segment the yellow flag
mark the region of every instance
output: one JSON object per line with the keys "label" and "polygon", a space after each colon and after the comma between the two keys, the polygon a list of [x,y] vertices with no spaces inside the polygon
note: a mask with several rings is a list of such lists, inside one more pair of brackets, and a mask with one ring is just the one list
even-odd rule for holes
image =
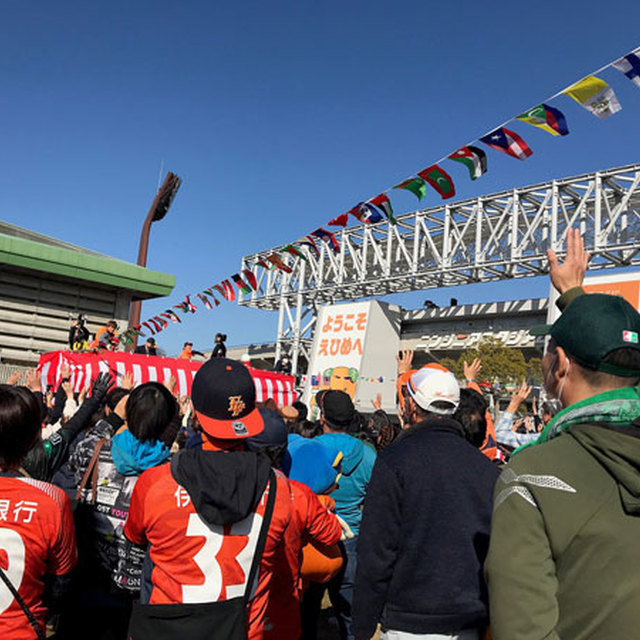
{"label": "yellow flag", "polygon": [[568,88],[563,93],[571,97],[599,118],[605,118],[621,110],[621,106],[613,90],[606,82],[595,76],[589,76]]}

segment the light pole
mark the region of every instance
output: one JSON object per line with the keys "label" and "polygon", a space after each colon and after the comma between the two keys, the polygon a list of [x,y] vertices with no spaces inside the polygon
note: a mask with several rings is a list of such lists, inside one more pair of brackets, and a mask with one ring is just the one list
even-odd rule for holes
{"label": "light pole", "polygon": [[[153,222],[163,219],[166,215],[182,182],[180,178],[172,172],[168,172],[152,203],[143,225],[140,238],[139,248],[137,264],[146,268],[150,231]],[[130,308],[128,328],[130,329],[140,323],[141,307],[141,300],[135,300],[131,302]],[[133,342],[126,349],[133,352],[137,344],[137,336],[134,332]]]}

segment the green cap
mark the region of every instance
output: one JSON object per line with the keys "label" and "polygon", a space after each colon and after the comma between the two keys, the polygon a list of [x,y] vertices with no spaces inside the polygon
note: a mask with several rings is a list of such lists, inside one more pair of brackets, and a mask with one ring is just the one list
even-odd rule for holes
{"label": "green cap", "polygon": [[607,355],[613,351],[622,348],[633,349],[640,352],[640,315],[623,297],[594,293],[579,296],[573,300],[554,324],[533,327],[529,332],[533,335],[550,335],[559,346],[579,364],[587,368],[625,377],[640,376],[640,369],[630,369],[603,362]]}

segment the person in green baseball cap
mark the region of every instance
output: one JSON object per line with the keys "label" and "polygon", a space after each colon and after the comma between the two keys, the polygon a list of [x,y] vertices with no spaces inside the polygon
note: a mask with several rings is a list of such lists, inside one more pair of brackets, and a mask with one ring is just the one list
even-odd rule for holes
{"label": "person in green baseball cap", "polygon": [[563,408],[547,425],[536,442],[518,449],[496,484],[489,551],[485,567],[490,599],[491,628],[494,640],[630,637],[631,630],[640,626],[640,544],[640,390],[640,314],[622,297],[600,294],[587,294],[581,287],[589,258],[578,230],[568,230],[566,259],[561,264],[552,250],[548,251],[551,281],[561,295],[557,303],[563,313],[554,324],[534,328],[531,333],[550,336],[542,364],[546,394],[558,399]]}

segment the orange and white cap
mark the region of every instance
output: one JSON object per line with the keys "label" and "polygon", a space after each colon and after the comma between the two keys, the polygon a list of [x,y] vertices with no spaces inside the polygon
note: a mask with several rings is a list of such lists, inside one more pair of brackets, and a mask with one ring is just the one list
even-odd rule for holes
{"label": "orange and white cap", "polygon": [[411,375],[407,384],[408,393],[420,408],[426,411],[442,415],[452,415],[456,410],[460,400],[460,390],[457,380],[452,372],[438,364],[432,362]]}

